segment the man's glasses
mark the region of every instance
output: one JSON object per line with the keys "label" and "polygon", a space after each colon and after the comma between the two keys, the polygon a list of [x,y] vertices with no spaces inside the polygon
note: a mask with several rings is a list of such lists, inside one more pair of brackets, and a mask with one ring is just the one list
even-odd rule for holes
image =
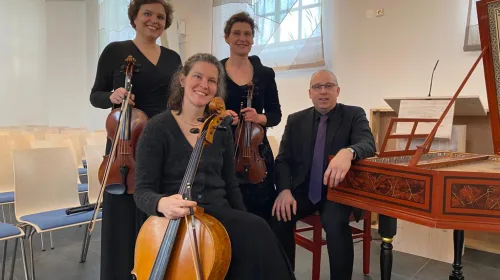
{"label": "man's glasses", "polygon": [[311,86],[311,89],[315,91],[320,91],[322,88],[323,87],[327,90],[331,90],[338,85],[331,83],[327,83],[325,84],[315,84]]}

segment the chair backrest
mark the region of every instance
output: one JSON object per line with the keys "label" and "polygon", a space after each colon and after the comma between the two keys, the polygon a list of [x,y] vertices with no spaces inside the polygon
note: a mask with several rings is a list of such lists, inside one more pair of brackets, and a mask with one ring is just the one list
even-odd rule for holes
{"label": "chair backrest", "polygon": [[5,135],[0,135],[0,193],[6,192],[10,192],[14,191],[14,179],[13,160],[12,153],[15,147],[15,143],[9,136]]}
{"label": "chair backrest", "polygon": [[89,203],[96,203],[99,193],[101,185],[98,178],[98,174],[99,168],[103,160],[103,156],[105,152],[105,145],[85,145],[84,148],[85,155],[87,163],[87,168],[88,190],[88,195]]}
{"label": "chair backrest", "polygon": [[106,145],[107,139],[107,135],[103,133],[93,133],[86,137],[86,145]]}
{"label": "chair backrest", "polygon": [[68,138],[50,138],[52,139],[42,140],[32,140],[30,143],[31,148],[35,149],[40,148],[66,147],[69,148],[74,159],[76,165],[78,164],[78,160],[72,141]]}
{"label": "chair backrest", "polygon": [[67,147],[55,147],[51,148],[44,148],[21,150],[14,150],[13,155],[15,182],[15,214],[18,219],[23,216],[35,213],[78,206],[81,205],[79,200],[75,178],[75,171],[76,167],[70,151]]}
{"label": "chair backrest", "polygon": [[11,133],[10,135],[12,140],[15,142],[17,150],[18,149],[30,149],[30,142],[35,139],[34,135],[30,134],[15,134]]}

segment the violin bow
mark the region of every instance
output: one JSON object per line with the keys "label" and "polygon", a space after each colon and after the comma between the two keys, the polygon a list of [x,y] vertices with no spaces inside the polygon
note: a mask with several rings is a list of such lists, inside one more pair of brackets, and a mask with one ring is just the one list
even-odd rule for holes
{"label": "violin bow", "polygon": [[[239,119],[239,123],[237,127],[239,131],[238,138],[235,142],[234,159],[236,159],[238,148],[239,150],[239,143],[242,136],[241,133],[243,126],[244,122],[245,124],[243,112],[242,114],[241,111],[244,107],[243,102],[241,102],[240,106]],[[254,84],[251,82],[246,85],[247,87],[247,107],[253,98]]]}
{"label": "violin bow", "polygon": [[94,210],[92,220],[90,221],[88,229],[90,234],[93,232],[102,201],[104,193],[104,189],[107,183],[109,172],[110,167],[111,169],[112,162],[116,154],[116,149],[118,141],[119,136],[119,132],[122,128],[126,114],[124,112],[128,109],[129,103],[131,97],[131,93],[130,93],[132,86],[131,82],[132,74],[134,70],[135,60],[130,54],[126,60],[127,63],[125,75],[125,80],[126,98],[122,103],[119,121],[113,141],[112,148],[106,165],[104,174],[99,193]]}
{"label": "violin bow", "polygon": [[[197,276],[197,280],[202,280],[204,279],[203,275],[203,271],[201,265],[201,261],[199,253],[198,243],[197,239],[196,230],[195,220],[193,207],[189,207],[189,215],[184,216],[186,223],[186,227],[190,237],[191,248],[193,260],[195,264],[195,271]],[[187,186],[185,198],[187,200],[192,200],[191,193],[191,184],[188,182]]]}

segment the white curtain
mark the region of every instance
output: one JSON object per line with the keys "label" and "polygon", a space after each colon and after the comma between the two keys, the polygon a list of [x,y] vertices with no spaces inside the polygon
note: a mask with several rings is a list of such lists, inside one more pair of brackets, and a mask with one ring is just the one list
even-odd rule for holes
{"label": "white curtain", "polygon": [[250,55],[258,55],[266,66],[283,69],[304,68],[324,65],[322,30],[322,0],[215,0],[213,6],[213,28],[212,53],[220,59],[224,58],[229,56],[229,48],[224,39],[224,25],[231,15],[243,11],[248,12],[255,21],[257,26],[254,42]]}
{"label": "white curtain", "polygon": [[100,54],[105,47],[111,42],[115,41],[132,40],[135,36],[135,31],[130,24],[128,17],[128,7],[130,0],[99,0],[99,54]]}

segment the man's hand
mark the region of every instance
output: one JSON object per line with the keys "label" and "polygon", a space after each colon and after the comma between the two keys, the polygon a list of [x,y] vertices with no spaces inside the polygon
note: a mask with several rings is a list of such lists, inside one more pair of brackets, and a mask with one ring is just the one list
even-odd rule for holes
{"label": "man's hand", "polygon": [[292,220],[292,211],[294,216],[296,215],[297,203],[292,194],[290,190],[286,189],[286,190],[281,191],[276,199],[272,209],[272,216],[276,215],[279,222],[282,218],[286,222]]}
{"label": "man's hand", "polygon": [[323,183],[331,187],[336,187],[345,177],[351,166],[351,162],[353,158],[353,153],[346,149],[341,149],[337,154],[330,162],[324,174],[324,179]]}

